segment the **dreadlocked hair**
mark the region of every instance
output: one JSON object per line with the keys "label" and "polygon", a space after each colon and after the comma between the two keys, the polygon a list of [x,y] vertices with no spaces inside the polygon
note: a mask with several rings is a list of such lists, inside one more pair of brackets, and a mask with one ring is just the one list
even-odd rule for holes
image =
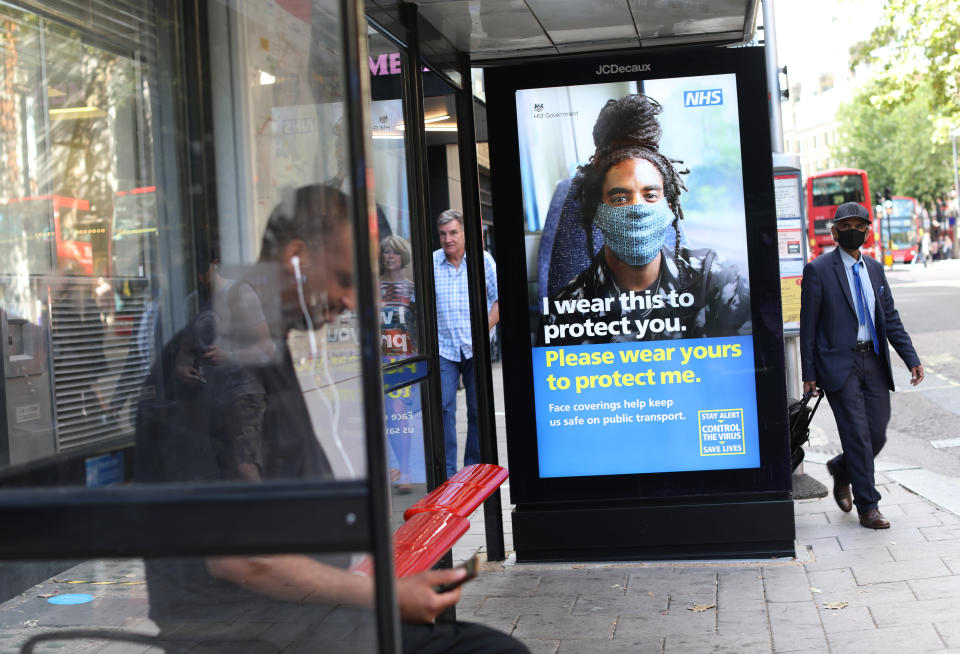
{"label": "dreadlocked hair", "polygon": [[680,176],[690,173],[688,169],[678,168],[678,164],[682,166],[682,160],[667,157],[658,150],[662,132],[657,116],[663,111],[662,106],[653,99],[641,94],[629,94],[617,100],[610,99],[600,111],[593,130],[593,136],[596,150],[586,165],[578,167],[578,187],[577,194],[581,209],[581,220],[587,236],[588,255],[592,258],[594,251],[592,224],[602,197],[602,187],[608,170],[613,166],[629,159],[641,158],[651,163],[658,171],[663,180],[664,195],[675,217],[673,226],[677,236],[675,240],[675,258],[679,260],[680,239],[679,222],[684,216],[680,203],[680,192],[687,190]]}

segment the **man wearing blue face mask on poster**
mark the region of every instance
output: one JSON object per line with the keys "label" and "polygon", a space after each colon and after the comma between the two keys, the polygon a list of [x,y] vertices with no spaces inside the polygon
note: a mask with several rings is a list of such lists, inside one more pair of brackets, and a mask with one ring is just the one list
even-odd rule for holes
{"label": "man wearing blue face mask on poster", "polygon": [[[723,263],[712,249],[690,249],[681,243],[679,222],[683,217],[679,195],[685,188],[676,165],[683,162],[666,157],[658,150],[662,131],[656,116],[663,111],[657,102],[643,95],[636,94],[608,101],[598,116],[593,132],[596,151],[575,179],[589,252],[593,254],[592,229],[598,228],[605,241],[588,267],[550,299],[538,334],[542,342],[545,332],[553,335],[548,345],[574,345],[743,335],[751,333],[749,287],[735,267]],[[557,308],[582,299],[591,300],[589,317],[580,312],[557,313]],[[675,236],[671,244],[666,241],[671,229]]]}

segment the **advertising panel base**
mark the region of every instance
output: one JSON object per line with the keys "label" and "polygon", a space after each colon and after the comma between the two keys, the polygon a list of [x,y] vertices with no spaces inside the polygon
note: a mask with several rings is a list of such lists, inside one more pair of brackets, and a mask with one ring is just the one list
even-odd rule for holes
{"label": "advertising panel base", "polygon": [[795,555],[795,531],[793,502],[789,497],[769,498],[759,500],[718,501],[714,498],[665,504],[636,506],[585,505],[581,507],[566,505],[555,508],[517,506],[512,515],[515,547],[518,562],[642,560],[791,557]]}

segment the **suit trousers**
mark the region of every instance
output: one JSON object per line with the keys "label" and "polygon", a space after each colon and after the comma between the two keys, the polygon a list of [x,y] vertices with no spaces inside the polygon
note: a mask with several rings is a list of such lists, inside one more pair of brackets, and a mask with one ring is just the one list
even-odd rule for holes
{"label": "suit trousers", "polygon": [[874,461],[886,442],[886,428],[890,418],[890,398],[885,367],[881,358],[872,351],[855,353],[850,373],[842,387],[825,393],[836,420],[843,452],[832,461],[836,471],[851,483],[855,505],[861,514],[876,508],[881,497],[875,486]]}

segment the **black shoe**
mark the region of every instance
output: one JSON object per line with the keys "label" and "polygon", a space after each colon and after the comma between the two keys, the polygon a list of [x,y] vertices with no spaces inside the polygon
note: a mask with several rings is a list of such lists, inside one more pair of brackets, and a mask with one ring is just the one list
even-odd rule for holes
{"label": "black shoe", "polygon": [[849,512],[853,509],[852,495],[849,482],[835,468],[833,460],[826,462],[827,469],[833,478],[834,483],[833,490],[833,496],[839,508],[844,512]]}
{"label": "black shoe", "polygon": [[884,518],[884,517],[878,509],[873,509],[859,515],[860,524],[864,527],[877,530],[890,528],[890,522]]}

